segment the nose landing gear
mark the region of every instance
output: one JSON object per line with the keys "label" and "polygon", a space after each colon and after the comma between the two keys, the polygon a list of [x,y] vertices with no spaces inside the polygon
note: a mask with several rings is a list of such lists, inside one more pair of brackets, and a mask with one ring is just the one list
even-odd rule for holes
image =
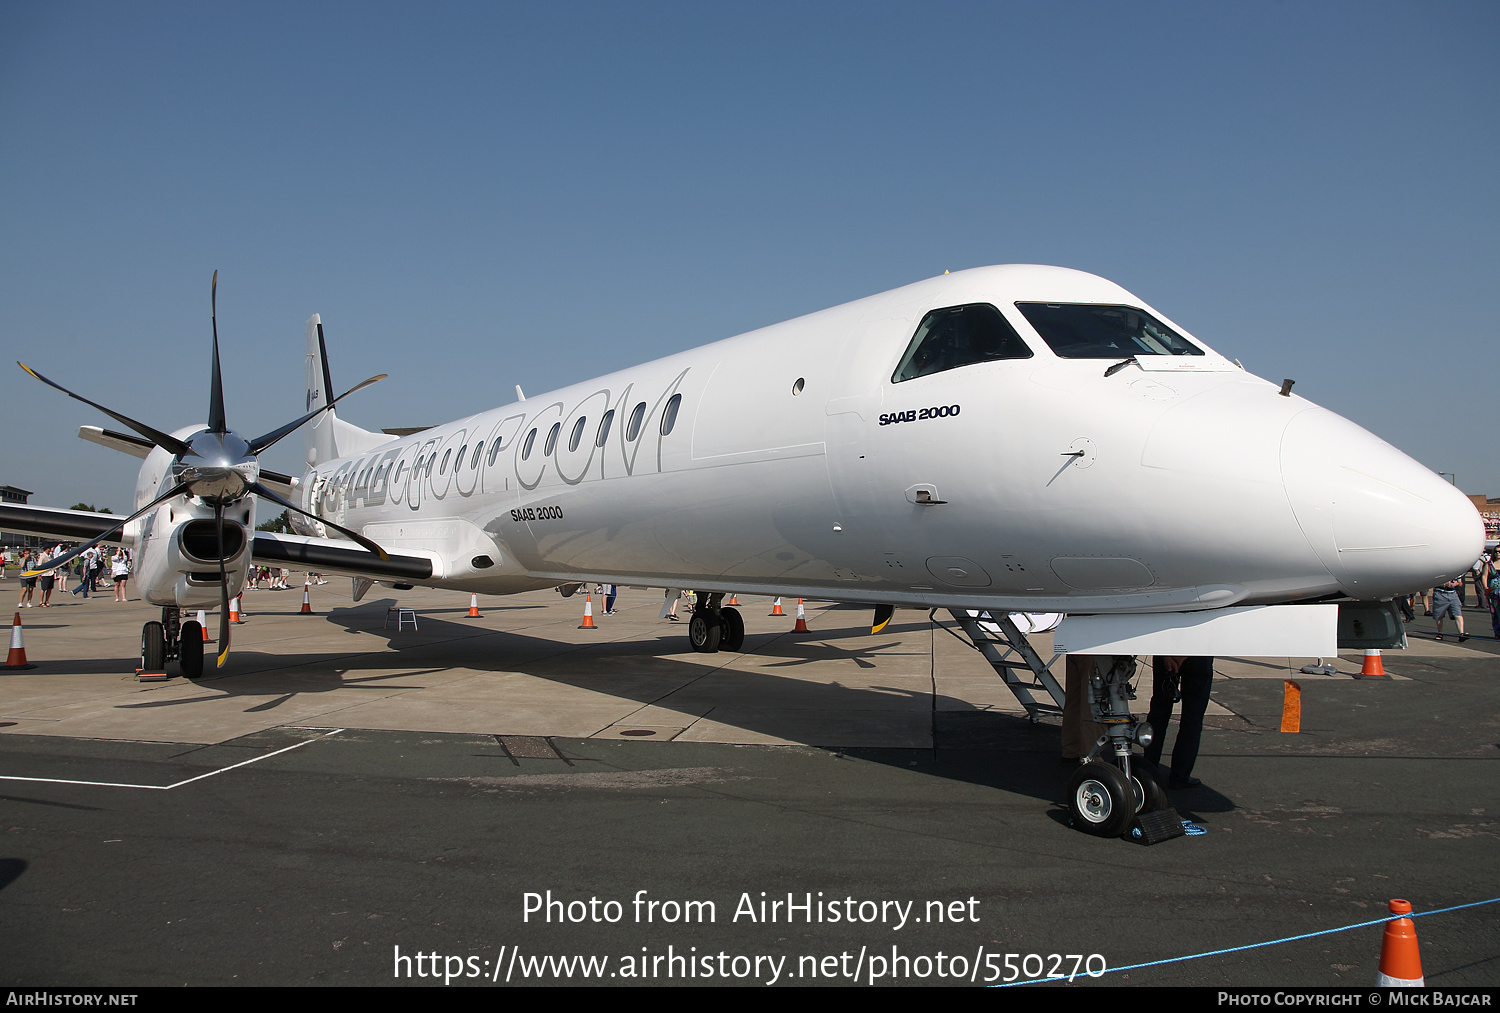
{"label": "nose landing gear", "polygon": [[[1074,826],[1090,834],[1103,837],[1120,837],[1138,814],[1166,810],[1170,805],[1150,763],[1132,752],[1134,742],[1150,743],[1150,726],[1132,716],[1129,703],[1135,696],[1131,682],[1137,669],[1133,656],[1096,657],[1087,687],[1092,718],[1106,730],[1069,782],[1067,799]],[[1099,758],[1107,748],[1112,755],[1112,762]]]}
{"label": "nose landing gear", "polygon": [[197,680],[203,674],[203,627],[195,620],[181,622],[179,608],[168,606],[162,609],[161,622],[148,622],[143,625],[142,637],[141,670],[148,672],[164,670],[167,661],[177,660],[186,678]]}

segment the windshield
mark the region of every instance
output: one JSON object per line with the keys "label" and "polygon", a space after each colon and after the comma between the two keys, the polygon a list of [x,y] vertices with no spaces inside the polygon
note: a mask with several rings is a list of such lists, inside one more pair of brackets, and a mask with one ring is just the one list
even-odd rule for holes
{"label": "windshield", "polygon": [[1203,351],[1146,312],[1129,306],[1085,304],[1018,303],[1017,308],[1053,351],[1062,358],[1119,359],[1143,355],[1204,355]]}
{"label": "windshield", "polygon": [[935,310],[928,313],[921,322],[892,378],[892,382],[896,383],[972,364],[1008,359],[1030,358],[1033,354],[995,307],[988,304],[972,304]]}

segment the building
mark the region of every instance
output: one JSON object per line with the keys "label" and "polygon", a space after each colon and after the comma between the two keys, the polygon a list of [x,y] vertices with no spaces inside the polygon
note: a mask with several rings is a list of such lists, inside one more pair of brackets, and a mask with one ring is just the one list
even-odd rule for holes
{"label": "building", "polygon": [[1493,542],[1500,538],[1500,499],[1490,498],[1482,494],[1469,494],[1470,499],[1484,520],[1487,540]]}
{"label": "building", "polygon": [[[35,536],[29,536],[17,533],[0,531],[0,548],[7,549],[15,549],[37,543]],[[0,502],[7,504],[13,504],[25,505],[28,501],[31,491],[7,485],[0,485]]]}

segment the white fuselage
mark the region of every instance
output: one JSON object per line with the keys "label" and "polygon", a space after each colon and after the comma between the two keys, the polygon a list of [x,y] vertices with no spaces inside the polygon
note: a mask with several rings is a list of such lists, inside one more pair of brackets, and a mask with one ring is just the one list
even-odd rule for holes
{"label": "white fuselage", "polygon": [[[1058,268],[1007,265],[942,276],[461,419],[350,457],[320,462],[300,480],[303,507],[368,535],[390,551],[432,558],[434,585],[497,594],[584,580],[885,603],[1043,612],[1178,611],[1346,594],[1367,600],[1412,591],[1468,568],[1483,546],[1483,526],[1469,501],[1432,472],[1353,424],[1238,368],[1126,291],[1096,276]],[[1107,358],[1059,358],[1015,306],[1017,302],[1129,305],[1150,312],[1204,349],[1202,355],[1143,357],[1106,377]],[[979,302],[996,307],[1030,350],[1030,357],[976,363],[893,383],[893,374],[926,313]],[[643,403],[643,421],[633,433],[630,418]],[[293,515],[303,533],[326,534]],[[663,420],[680,394],[670,432]]]}

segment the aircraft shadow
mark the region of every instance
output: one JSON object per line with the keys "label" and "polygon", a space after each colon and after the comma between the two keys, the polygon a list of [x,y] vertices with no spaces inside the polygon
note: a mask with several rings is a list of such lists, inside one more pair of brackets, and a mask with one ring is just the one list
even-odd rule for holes
{"label": "aircraft shadow", "polygon": [[[655,636],[578,643],[554,640],[441,617],[467,609],[420,610],[415,632],[386,622],[390,598],[327,611],[320,618],[351,637],[377,637],[381,650],[352,642],[348,651],[282,654],[236,649],[228,672],[207,672],[195,685],[212,692],[119,704],[120,709],[150,710],[220,703],[227,697],[245,699],[245,713],[271,713],[300,697],[347,689],[416,690],[426,688],[420,677],[455,670],[520,674],[724,723],[769,736],[814,744],[816,748],[908,769],[916,756],[923,772],[1052,802],[1062,799],[1071,767],[1059,763],[1057,725],[1033,724],[1020,715],[979,709],[964,701],[934,693],[926,677],[893,677],[889,682],[855,685],[797,677],[804,666],[842,663],[861,673],[897,657],[927,657],[930,650],[903,647],[902,637],[924,632],[928,621],[896,623],[872,637],[867,624],[815,629],[808,640],[790,636],[789,632],[750,634],[741,653],[688,654],[680,625]],[[894,726],[901,733],[926,732],[933,745],[921,748],[842,746],[839,739],[868,738],[870,724]],[[1192,799],[1204,813],[1223,810],[1199,788]],[[80,663],[107,668],[134,663],[130,658]],[[754,668],[731,667],[741,656],[755,659]],[[825,736],[812,726],[824,718],[829,721]]]}

